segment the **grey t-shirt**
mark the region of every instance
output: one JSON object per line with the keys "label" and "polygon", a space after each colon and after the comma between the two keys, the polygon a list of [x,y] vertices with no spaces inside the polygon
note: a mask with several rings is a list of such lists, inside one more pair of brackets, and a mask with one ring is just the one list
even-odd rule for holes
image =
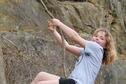
{"label": "grey t-shirt", "polygon": [[85,43],[85,47],[80,50],[80,56],[76,62],[74,70],[72,72],[68,78],[74,79],[76,82],[76,84],[94,84],[94,82],[99,71],[100,67],[102,63],[103,53],[104,52],[102,47],[97,43],[92,41],[87,41],[86,39]]}

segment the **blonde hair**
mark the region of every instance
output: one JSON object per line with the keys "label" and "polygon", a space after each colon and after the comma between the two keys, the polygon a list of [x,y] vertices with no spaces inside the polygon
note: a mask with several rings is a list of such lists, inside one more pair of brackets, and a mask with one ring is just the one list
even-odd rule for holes
{"label": "blonde hair", "polygon": [[98,29],[94,31],[93,35],[97,34],[100,30],[101,31],[105,32],[106,44],[106,48],[104,50],[104,54],[102,62],[102,64],[106,64],[105,65],[113,63],[115,59],[116,55],[115,43],[111,34],[106,28],[98,28]]}

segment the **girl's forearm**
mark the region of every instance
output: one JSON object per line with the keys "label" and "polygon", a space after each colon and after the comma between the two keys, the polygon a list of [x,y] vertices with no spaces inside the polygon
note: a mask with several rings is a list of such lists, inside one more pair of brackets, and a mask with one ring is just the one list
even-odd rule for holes
{"label": "girl's forearm", "polygon": [[64,33],[68,35],[68,38],[69,36],[72,40],[76,41],[76,40],[79,36],[79,34],[74,30],[67,26],[61,22],[59,22],[58,26]]}
{"label": "girl's forearm", "polygon": [[[80,56],[80,48],[72,45],[69,45],[69,43],[64,39],[64,41],[62,41],[61,35],[56,30],[55,31],[53,31],[53,33],[58,42],[59,42],[62,47],[64,47],[68,51],[77,56]],[[64,43],[63,43],[64,42]]]}
{"label": "girl's forearm", "polygon": [[[54,30],[53,33],[56,39],[60,45],[66,47],[68,44],[68,42],[64,39],[61,38],[61,35],[56,31],[58,30]],[[64,42],[64,43],[63,44],[63,42]]]}

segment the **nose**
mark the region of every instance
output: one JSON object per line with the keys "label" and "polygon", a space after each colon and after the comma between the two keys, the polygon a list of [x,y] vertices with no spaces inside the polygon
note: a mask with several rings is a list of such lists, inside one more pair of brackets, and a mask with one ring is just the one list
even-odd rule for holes
{"label": "nose", "polygon": [[95,39],[98,44],[99,42],[100,41],[98,37]]}

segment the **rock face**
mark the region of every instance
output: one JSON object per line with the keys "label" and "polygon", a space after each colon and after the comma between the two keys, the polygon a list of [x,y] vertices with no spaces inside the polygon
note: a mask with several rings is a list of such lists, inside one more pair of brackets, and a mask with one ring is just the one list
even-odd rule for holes
{"label": "rock face", "polygon": [[[50,19],[49,15],[45,11],[40,1],[41,0],[0,0],[0,84],[29,84],[36,74],[41,71],[45,71],[59,75],[64,77],[64,70],[63,65],[67,65],[65,69],[67,76],[72,69],[75,58],[69,53],[65,52],[67,56],[64,62],[63,58],[64,53],[62,48],[56,42],[51,34],[47,29],[47,20]],[[102,67],[97,79],[96,84],[126,84],[126,76],[124,75],[126,72],[126,60],[125,62],[126,56],[126,44],[125,46],[126,40],[125,38],[126,34],[126,0],[43,0],[47,7],[52,13],[56,17],[69,26],[79,32],[82,37],[89,38],[92,32],[97,28],[101,27],[105,27],[109,29],[114,37],[117,44],[118,59],[113,65],[103,66]]]}
{"label": "rock face", "polygon": [[5,71],[3,59],[2,54],[2,50],[0,48],[0,83],[2,84],[6,84],[6,80]]}

